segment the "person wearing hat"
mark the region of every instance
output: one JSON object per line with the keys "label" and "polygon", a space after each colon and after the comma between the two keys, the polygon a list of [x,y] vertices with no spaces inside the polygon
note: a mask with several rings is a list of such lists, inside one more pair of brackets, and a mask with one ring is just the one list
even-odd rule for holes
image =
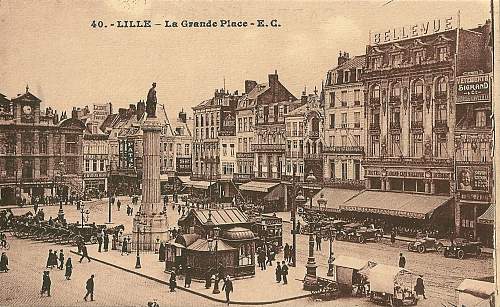
{"label": "person wearing hat", "polygon": [[185,286],[186,288],[190,288],[191,280],[192,280],[191,273],[191,267],[188,265],[185,270]]}
{"label": "person wearing hat", "polygon": [[425,293],[425,289],[423,281],[423,275],[419,275],[419,276],[416,281],[415,290],[417,298],[419,298],[420,295],[423,296],[424,299],[426,299]]}
{"label": "person wearing hat", "polygon": [[64,268],[64,254],[62,249],[61,248],[59,255],[59,260],[58,269],[63,270]]}
{"label": "person wearing hat", "polygon": [[404,254],[400,253],[399,262],[399,267],[401,268],[405,268],[406,262],[406,258],[402,255]]}
{"label": "person wearing hat", "polygon": [[43,294],[47,293],[47,296],[50,297],[51,280],[49,275],[49,271],[44,271],[44,272],[41,291],[39,295],[43,296]]}
{"label": "person wearing hat", "polygon": [[226,302],[229,306],[230,298],[230,293],[233,292],[233,284],[231,280],[229,275],[227,275],[224,282],[222,289],[224,292],[225,290],[226,298]]}
{"label": "person wearing hat", "polygon": [[5,252],[2,252],[0,259],[0,272],[8,272],[8,265],[9,263],[8,258]]}
{"label": "person wearing hat", "polygon": [[86,302],[88,297],[90,294],[91,300],[92,301],[94,301],[93,295],[94,289],[94,274],[92,274],[90,278],[87,280],[86,285],[86,292],[87,290],[85,297],[84,295],[84,299]]}

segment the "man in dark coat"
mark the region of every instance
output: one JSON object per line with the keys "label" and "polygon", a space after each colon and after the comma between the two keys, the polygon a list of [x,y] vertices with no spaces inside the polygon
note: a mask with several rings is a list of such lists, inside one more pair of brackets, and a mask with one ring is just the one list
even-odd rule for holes
{"label": "man in dark coat", "polygon": [[46,293],[47,293],[47,296],[50,297],[51,280],[49,275],[49,271],[44,271],[42,286],[42,288],[40,294],[41,296]]}
{"label": "man in dark coat", "polygon": [[192,280],[191,273],[191,267],[189,266],[187,266],[185,270],[185,286],[186,288],[190,288],[191,280]]}
{"label": "man in dark coat", "polygon": [[281,281],[282,270],[280,264],[278,260],[277,265],[275,272],[276,279],[277,283],[280,283]]}
{"label": "man in dark coat", "polygon": [[90,294],[91,300],[92,301],[94,301],[93,295],[94,289],[94,275],[92,274],[90,278],[87,280],[86,284],[86,288],[87,292],[85,296],[84,295],[84,299],[86,302],[88,297]]}
{"label": "man in dark coat", "polygon": [[159,252],[159,260],[160,262],[164,262],[165,260],[165,246],[164,242],[162,242],[160,243]]}
{"label": "man in dark coat", "polygon": [[391,244],[394,244],[396,239],[396,232],[394,228],[393,230],[392,228],[391,232],[390,236],[391,234],[390,241],[391,239]]}
{"label": "man in dark coat", "polygon": [[284,282],[284,284],[288,284],[287,283],[288,267],[285,262],[286,261],[282,261],[282,265],[281,270],[282,278]]}
{"label": "man in dark coat", "polygon": [[87,258],[89,263],[91,261],[88,255],[88,251],[86,245],[84,244],[81,245],[82,256],[80,260],[79,259],[80,264],[84,258]]}
{"label": "man in dark coat", "polygon": [[105,233],[104,236],[103,240],[104,242],[104,251],[106,252],[108,251],[109,243],[109,234]]}
{"label": "man in dark coat", "polygon": [[176,275],[175,271],[173,271],[170,276],[169,283],[170,292],[175,292],[176,284]]}
{"label": "man in dark coat", "polygon": [[226,297],[226,302],[229,306],[230,300],[230,293],[233,292],[233,284],[231,280],[229,274],[226,278],[224,283],[222,287],[222,290],[225,291]]}
{"label": "man in dark coat", "polygon": [[288,243],[286,243],[284,249],[284,257],[285,261],[289,262],[287,261],[289,261],[290,253],[290,247]]}
{"label": "man in dark coat", "polygon": [[46,268],[50,268],[52,264],[52,249],[49,249],[48,257],[47,260],[46,264]]}
{"label": "man in dark coat", "polygon": [[207,289],[211,288],[212,269],[210,267],[207,271],[206,275],[205,276],[205,288]]}
{"label": "man in dark coat", "polygon": [[402,253],[400,253],[399,262],[399,267],[401,268],[405,268],[406,262],[406,260]]}
{"label": "man in dark coat", "polygon": [[7,272],[9,271],[8,267],[9,261],[8,263],[8,258],[5,252],[2,252],[2,254],[0,260],[0,272]]}
{"label": "man in dark coat", "polygon": [[415,290],[417,298],[421,295],[422,295],[425,300],[426,298],[425,293],[425,289],[423,281],[423,275],[420,275],[417,279],[416,281]]}
{"label": "man in dark coat", "polygon": [[321,241],[322,239],[320,234],[318,232],[316,235],[316,250],[319,251],[317,250],[321,251]]}
{"label": "man in dark coat", "polygon": [[59,262],[58,269],[63,270],[65,262],[64,264],[64,262],[65,258],[64,260],[64,254],[62,249],[61,248],[59,255]]}

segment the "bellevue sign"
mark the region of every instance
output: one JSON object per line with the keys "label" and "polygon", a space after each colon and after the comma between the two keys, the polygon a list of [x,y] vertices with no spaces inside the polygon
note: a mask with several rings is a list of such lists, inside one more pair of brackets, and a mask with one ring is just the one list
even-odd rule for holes
{"label": "bellevue sign", "polygon": [[457,27],[457,17],[447,17],[445,18],[438,18],[410,25],[401,26],[387,29],[384,31],[378,31],[370,33],[370,45],[375,45],[388,43],[422,36],[434,34],[451,30]]}

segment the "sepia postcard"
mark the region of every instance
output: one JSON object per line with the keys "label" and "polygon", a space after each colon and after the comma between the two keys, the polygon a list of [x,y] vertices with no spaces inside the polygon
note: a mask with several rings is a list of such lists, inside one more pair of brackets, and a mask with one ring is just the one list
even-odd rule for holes
{"label": "sepia postcard", "polygon": [[499,0],[338,0],[212,1],[108,0],[0,0],[0,306],[333,306],[394,306],[491,307],[499,305],[496,248],[499,244],[496,196],[499,192],[497,165],[499,132],[495,130],[499,81],[495,76],[500,66],[494,51],[499,42]]}

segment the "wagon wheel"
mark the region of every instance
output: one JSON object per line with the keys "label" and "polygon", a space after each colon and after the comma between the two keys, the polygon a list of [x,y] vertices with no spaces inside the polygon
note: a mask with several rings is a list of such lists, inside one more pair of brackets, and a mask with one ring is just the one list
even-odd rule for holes
{"label": "wagon wheel", "polygon": [[364,243],[365,243],[365,239],[364,236],[361,235],[357,237],[357,242],[361,244]]}
{"label": "wagon wheel", "polygon": [[459,250],[457,253],[457,258],[459,259],[463,259],[465,255],[465,252],[463,250]]}
{"label": "wagon wheel", "polygon": [[426,249],[424,245],[422,244],[417,247],[417,251],[420,253],[425,253]]}
{"label": "wagon wheel", "polygon": [[380,241],[382,237],[382,235],[378,233],[376,233],[374,238],[376,242],[380,242]]}
{"label": "wagon wheel", "polygon": [[441,243],[437,243],[436,248],[437,251],[440,252],[443,250],[443,244]]}
{"label": "wagon wheel", "polygon": [[340,241],[344,240],[344,237],[342,233],[338,233],[337,235],[336,233],[335,239]]}
{"label": "wagon wheel", "polygon": [[407,245],[408,251],[412,251],[412,243],[410,243],[412,242],[408,243],[408,247]]}

